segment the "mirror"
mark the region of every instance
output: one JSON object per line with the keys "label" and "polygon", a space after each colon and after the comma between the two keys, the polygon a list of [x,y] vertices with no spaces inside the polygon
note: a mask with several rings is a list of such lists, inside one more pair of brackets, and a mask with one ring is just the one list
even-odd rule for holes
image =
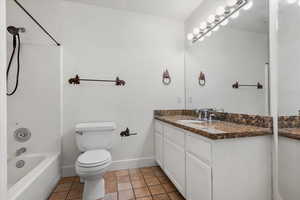
{"label": "mirror", "polygon": [[279,0],[279,14],[278,19],[279,23],[278,40],[278,83],[279,89],[278,87],[279,134],[279,155],[278,153],[279,160],[278,164],[279,186],[279,193],[282,200],[298,200],[300,196],[300,192],[299,188],[300,182],[300,170],[299,166],[300,162],[300,101],[300,91],[298,82],[300,79],[299,75],[300,71],[299,65],[300,61],[299,53],[300,51],[300,27],[298,26],[300,19],[300,8],[297,1]]}
{"label": "mirror", "polygon": [[[252,8],[246,10],[243,8],[229,18],[229,22],[226,26],[227,21],[222,23],[217,31],[214,31],[196,42],[187,42],[186,47],[185,62],[186,68],[185,72],[186,86],[186,105],[187,109],[211,108],[217,108],[226,112],[248,114],[269,115],[269,52],[268,37],[269,33],[268,28],[268,0],[254,0]],[[198,32],[193,28],[198,26],[200,22],[209,21],[210,15],[218,13],[220,6],[225,6],[225,1],[211,1],[205,0],[193,13],[186,22],[185,27],[187,33],[192,32]]]}

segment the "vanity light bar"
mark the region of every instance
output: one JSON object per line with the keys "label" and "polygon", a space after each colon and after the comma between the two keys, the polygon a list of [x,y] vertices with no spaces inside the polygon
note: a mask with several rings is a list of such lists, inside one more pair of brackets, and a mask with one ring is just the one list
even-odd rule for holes
{"label": "vanity light bar", "polygon": [[189,33],[186,38],[193,43],[204,40],[205,35],[206,36],[210,36],[212,33],[212,31],[217,31],[220,27],[220,25],[224,26],[228,24],[230,16],[232,18],[236,18],[239,16],[239,12],[242,8],[246,10],[250,9],[253,5],[253,2],[249,0],[229,0],[226,7],[219,7],[217,10],[217,14],[215,15],[211,15],[208,17],[208,21],[206,22],[201,23],[200,27],[194,28],[193,33]]}
{"label": "vanity light bar", "polygon": [[285,1],[289,4],[292,4],[297,3],[300,7],[300,0],[287,0]]}

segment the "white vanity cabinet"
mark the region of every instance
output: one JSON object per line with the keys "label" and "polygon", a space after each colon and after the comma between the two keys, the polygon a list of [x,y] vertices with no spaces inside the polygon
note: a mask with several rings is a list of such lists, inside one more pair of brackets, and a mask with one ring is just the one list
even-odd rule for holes
{"label": "white vanity cabinet", "polygon": [[156,121],[154,130],[155,142],[155,157],[156,161],[159,165],[162,168],[164,168],[163,151],[163,125],[161,123],[157,122]]}
{"label": "white vanity cabinet", "polygon": [[165,172],[177,188],[182,195],[185,195],[185,150],[184,143],[185,137],[184,133],[177,130],[178,129],[170,128],[169,126],[165,126],[164,129],[164,149],[163,147],[164,152],[163,157],[164,155],[164,170]]}
{"label": "white vanity cabinet", "polygon": [[196,135],[186,134],[186,200],[212,200],[212,169],[210,165],[211,157],[211,147],[210,143],[200,139],[198,139]]}
{"label": "white vanity cabinet", "polygon": [[155,122],[155,152],[157,162],[184,197],[188,200],[231,200],[235,199],[242,200],[271,200],[271,136],[248,137],[229,139],[213,140],[184,130],[157,120]]}

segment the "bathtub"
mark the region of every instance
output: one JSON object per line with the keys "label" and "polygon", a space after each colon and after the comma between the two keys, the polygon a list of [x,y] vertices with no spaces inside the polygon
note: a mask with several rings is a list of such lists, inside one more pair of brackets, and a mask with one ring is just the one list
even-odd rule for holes
{"label": "bathtub", "polygon": [[[26,154],[25,154],[16,158],[12,158],[8,159],[8,200],[46,200],[55,186],[59,180],[61,175],[60,170],[59,153],[47,154]],[[23,167],[19,168],[16,167],[16,163],[21,160],[25,161],[25,165]]]}

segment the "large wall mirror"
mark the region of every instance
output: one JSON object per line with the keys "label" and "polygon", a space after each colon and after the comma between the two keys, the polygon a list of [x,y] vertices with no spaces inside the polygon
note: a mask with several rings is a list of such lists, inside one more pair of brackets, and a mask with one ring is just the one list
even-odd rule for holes
{"label": "large wall mirror", "polygon": [[[269,43],[268,0],[254,0],[253,5],[251,9],[242,9],[219,26],[218,30],[213,32],[197,42],[187,42],[186,47],[185,61],[186,67],[186,103],[187,109],[210,108],[216,108],[225,112],[260,115],[269,115]],[[199,21],[207,21],[211,14],[215,14],[222,5],[224,5],[224,1],[203,1],[202,5],[194,12],[186,22],[186,32],[193,31],[193,29]],[[233,86],[239,86],[235,89]]]}
{"label": "large wall mirror", "polygon": [[300,66],[299,68],[300,59],[299,55],[300,51],[300,29],[299,25],[300,17],[300,3],[295,0],[279,0],[279,6],[278,21],[279,21],[278,44],[278,66],[279,70],[278,77],[278,93],[279,91],[278,99],[279,107],[278,105],[279,117],[279,161],[278,165],[279,169],[279,193],[282,200],[299,200],[300,196],[300,192],[299,188],[300,182],[300,166],[299,168],[300,160],[300,91],[298,82],[300,79]]}

